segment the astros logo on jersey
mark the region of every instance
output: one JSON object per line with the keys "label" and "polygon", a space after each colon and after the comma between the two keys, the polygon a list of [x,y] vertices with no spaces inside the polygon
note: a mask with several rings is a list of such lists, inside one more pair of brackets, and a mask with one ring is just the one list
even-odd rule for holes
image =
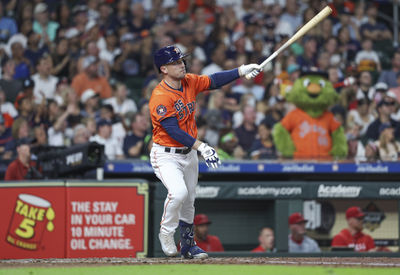
{"label": "astros logo on jersey", "polygon": [[163,116],[167,113],[167,109],[163,104],[162,106],[161,104],[157,106],[156,110],[158,115]]}

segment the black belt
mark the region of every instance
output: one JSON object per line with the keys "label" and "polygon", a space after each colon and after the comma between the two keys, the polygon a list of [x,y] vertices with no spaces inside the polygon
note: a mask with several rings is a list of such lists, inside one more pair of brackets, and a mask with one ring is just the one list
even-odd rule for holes
{"label": "black belt", "polygon": [[[180,154],[185,154],[185,155],[189,153],[190,151],[191,153],[191,148],[181,149],[177,148],[179,149],[175,149],[175,153]],[[165,147],[164,151],[168,153],[169,153],[173,150],[169,147]]]}

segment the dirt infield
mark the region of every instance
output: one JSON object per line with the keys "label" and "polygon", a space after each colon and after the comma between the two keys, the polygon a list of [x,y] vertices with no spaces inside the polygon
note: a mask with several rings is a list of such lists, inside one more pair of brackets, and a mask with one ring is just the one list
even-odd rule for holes
{"label": "dirt infield", "polygon": [[171,264],[210,264],[229,265],[233,264],[246,265],[274,265],[297,266],[324,266],[347,267],[363,267],[367,268],[374,267],[400,268],[400,258],[381,257],[377,258],[365,257],[351,257],[347,258],[339,257],[318,257],[296,258],[279,258],[261,257],[257,258],[243,257],[232,257],[228,258],[210,258],[202,260],[186,260],[178,258],[144,258],[140,259],[132,258],[99,258],[77,259],[33,259],[11,260],[0,260],[0,268],[21,267],[37,267],[72,266],[86,266],[109,265],[148,265]]}

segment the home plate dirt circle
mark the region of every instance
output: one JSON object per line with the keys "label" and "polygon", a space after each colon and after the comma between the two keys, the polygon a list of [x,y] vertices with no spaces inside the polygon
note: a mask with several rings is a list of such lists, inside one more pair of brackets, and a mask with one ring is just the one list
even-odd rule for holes
{"label": "home plate dirt circle", "polygon": [[0,268],[5,267],[23,267],[64,266],[81,266],[104,265],[147,265],[170,264],[220,264],[265,265],[305,266],[320,266],[343,267],[362,267],[369,268],[373,267],[386,268],[400,268],[400,258],[382,257],[373,258],[371,257],[330,257],[284,258],[258,257],[254,258],[248,257],[241,257],[217,258],[211,257],[211,258],[199,260],[188,260],[177,258],[95,258],[57,259],[32,259],[10,260],[0,260]]}

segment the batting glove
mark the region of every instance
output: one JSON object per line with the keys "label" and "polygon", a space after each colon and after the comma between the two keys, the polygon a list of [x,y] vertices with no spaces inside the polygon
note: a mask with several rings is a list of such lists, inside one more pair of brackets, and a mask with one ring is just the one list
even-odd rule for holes
{"label": "batting glove", "polygon": [[248,65],[241,65],[238,69],[239,75],[240,77],[245,76],[249,79],[252,78],[256,77],[261,71],[261,69],[260,65],[256,64],[250,64]]}
{"label": "batting glove", "polygon": [[221,162],[216,151],[206,143],[202,143],[198,148],[197,150],[200,152],[202,156],[205,160],[207,167],[218,168],[219,165],[221,165]]}

